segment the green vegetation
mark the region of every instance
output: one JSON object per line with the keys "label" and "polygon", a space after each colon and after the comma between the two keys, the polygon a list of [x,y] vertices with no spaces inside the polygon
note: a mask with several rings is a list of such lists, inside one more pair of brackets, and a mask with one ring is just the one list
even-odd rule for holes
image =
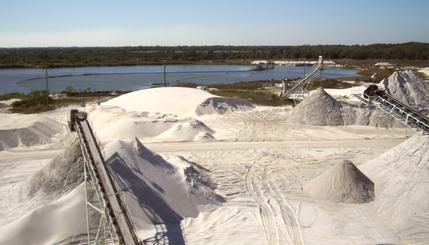
{"label": "green vegetation", "polygon": [[21,93],[15,92],[11,92],[13,93],[1,94],[0,96],[0,100],[19,99],[24,99],[28,97],[28,95]]}
{"label": "green vegetation", "polygon": [[204,64],[219,63],[242,64],[255,59],[316,59],[320,55],[327,59],[357,61],[369,59],[400,60],[410,60],[428,64],[429,56],[429,43],[421,43],[411,42],[400,44],[346,45],[327,45],[279,46],[186,46],[168,47],[158,46],[150,47],[146,46],[128,47],[102,47],[80,48],[75,47],[65,48],[0,48],[0,67],[41,67],[94,66],[136,65],[162,64],[164,59],[170,64]]}
{"label": "green vegetation", "polygon": [[13,113],[25,113],[23,114],[38,113],[48,111],[73,104],[79,104],[89,102],[89,101],[100,100],[104,97],[112,96],[110,92],[74,92],[68,95],[65,94],[63,97],[55,98],[48,97],[48,92],[45,90],[41,90],[37,91],[33,91],[29,94],[13,93],[5,94],[0,96],[0,100],[18,98],[22,101],[17,101],[12,104],[9,111]]}

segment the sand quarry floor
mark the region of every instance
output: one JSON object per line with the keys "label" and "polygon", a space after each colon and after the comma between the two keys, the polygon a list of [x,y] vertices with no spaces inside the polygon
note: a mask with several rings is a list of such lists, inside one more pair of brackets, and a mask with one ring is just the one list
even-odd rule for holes
{"label": "sand quarry floor", "polygon": [[[197,217],[183,219],[180,224],[183,241],[187,244],[351,244],[408,243],[408,239],[401,236],[384,220],[375,216],[370,204],[362,204],[338,203],[311,198],[303,190],[303,185],[342,160],[350,160],[358,166],[393,148],[415,134],[414,130],[403,128],[392,128],[388,129],[362,126],[310,126],[285,124],[284,114],[289,108],[257,107],[253,110],[232,112],[221,115],[208,115],[197,118],[214,131],[213,135],[217,140],[201,141],[158,142],[159,140],[142,141],[147,148],[167,159],[180,156],[188,161],[196,163],[208,170],[210,176],[217,185],[216,192],[226,198],[226,203],[204,206]],[[63,138],[67,133],[65,125],[69,107],[57,111],[33,116],[47,117],[56,120],[64,126],[51,141],[47,141],[44,145],[22,146],[0,151],[0,232],[11,231],[9,224],[15,222],[34,210],[42,207],[56,199],[41,195],[26,200],[20,192],[24,183],[36,172],[45,166],[66,147]],[[410,242],[424,244],[428,237],[423,236]],[[19,121],[21,114],[7,117]],[[57,224],[46,224],[48,230]],[[29,237],[26,244],[33,244]],[[65,237],[57,237],[60,241]]]}

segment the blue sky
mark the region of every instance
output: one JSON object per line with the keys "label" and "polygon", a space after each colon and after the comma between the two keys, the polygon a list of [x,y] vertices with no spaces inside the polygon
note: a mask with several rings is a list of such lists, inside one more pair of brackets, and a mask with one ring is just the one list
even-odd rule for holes
{"label": "blue sky", "polygon": [[395,43],[411,41],[429,42],[429,0],[307,0],[303,1],[273,0],[246,1],[242,0],[201,0],[197,1],[181,0],[160,1],[114,0],[2,0],[0,4],[0,47],[53,46],[116,46],[139,45],[278,45]]}

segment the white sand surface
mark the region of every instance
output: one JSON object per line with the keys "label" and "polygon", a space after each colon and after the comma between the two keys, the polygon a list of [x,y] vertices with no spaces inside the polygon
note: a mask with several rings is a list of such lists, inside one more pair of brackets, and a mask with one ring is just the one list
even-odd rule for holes
{"label": "white sand surface", "polygon": [[[429,238],[426,231],[429,226],[426,211],[425,187],[427,170],[427,141],[420,136],[406,140],[416,132],[406,128],[380,128],[368,126],[313,126],[287,122],[289,107],[233,107],[234,103],[227,104],[227,114],[213,100],[207,113],[198,114],[197,110],[211,95],[206,92],[175,88],[149,90],[148,98],[140,91],[119,97],[107,104],[90,106],[87,110],[107,163],[112,170],[140,239],[153,239],[161,234],[156,231],[164,230],[162,241],[172,244],[328,244],[425,243]],[[35,176],[43,176],[61,186],[69,181],[57,181],[63,174],[58,167],[69,162],[64,161],[45,175],[36,174],[45,171],[51,160],[61,154],[73,140],[63,133],[51,136],[58,143],[45,145],[42,149],[39,145],[28,147],[20,146],[0,151],[0,227],[0,244],[51,244],[59,242],[83,241],[86,227],[81,186],[58,193],[52,196],[43,191],[37,191],[35,196],[26,196],[30,180]],[[375,200],[368,203],[343,203],[315,198],[304,191],[304,185],[343,160],[350,160],[375,183]],[[68,113],[68,108],[33,116],[41,118],[49,117],[64,126]],[[154,96],[165,93],[175,100]],[[185,101],[179,94],[192,93]],[[382,208],[386,209],[377,216],[373,213]],[[389,214],[393,222],[382,221]],[[15,118],[19,119],[21,115],[11,115],[9,122]],[[394,196],[391,192],[405,194]],[[395,156],[401,161],[395,163]],[[411,211],[404,211],[409,206]]]}

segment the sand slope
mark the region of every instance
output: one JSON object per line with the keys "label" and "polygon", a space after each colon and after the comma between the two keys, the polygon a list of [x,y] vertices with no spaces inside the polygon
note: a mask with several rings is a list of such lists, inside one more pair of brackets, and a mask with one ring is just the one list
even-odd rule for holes
{"label": "sand slope", "polygon": [[73,189],[83,182],[83,158],[79,144],[79,143],[76,139],[64,152],[56,157],[45,167],[39,171],[31,178],[29,194],[32,196],[38,191],[42,191],[46,194],[51,195],[56,195],[66,193]]}
{"label": "sand slope", "polygon": [[35,115],[27,115],[5,114],[1,113],[0,130],[0,150],[18,147],[22,147],[39,145],[57,142],[54,136],[65,131],[64,126],[56,121]]}
{"label": "sand slope", "polygon": [[85,206],[84,185],[82,184],[63,197],[30,213],[1,229],[0,238],[0,244],[16,245],[29,244],[40,245],[45,244],[47,245],[55,243],[73,236],[86,233],[86,223]]}
{"label": "sand slope", "polygon": [[176,164],[173,164],[152,152],[146,148],[136,139],[132,142],[118,141],[107,145],[104,153],[106,157],[106,162],[113,173],[115,179],[122,193],[122,197],[125,201],[127,209],[131,217],[136,230],[141,237],[145,237],[145,231],[150,230],[156,224],[167,224],[167,230],[173,230],[180,229],[180,221],[185,217],[197,217],[199,212],[198,205],[212,203],[212,204],[224,200],[214,192],[210,181],[198,181],[202,175],[199,173],[198,168],[191,168],[190,163],[176,159]]}

